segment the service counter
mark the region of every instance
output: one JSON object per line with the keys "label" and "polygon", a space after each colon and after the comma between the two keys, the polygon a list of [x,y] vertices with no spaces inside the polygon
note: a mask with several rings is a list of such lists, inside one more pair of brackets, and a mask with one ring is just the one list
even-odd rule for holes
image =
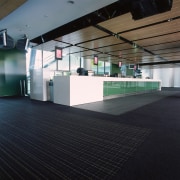
{"label": "service counter", "polygon": [[103,77],[91,76],[55,76],[54,79],[54,88],[53,86],[54,92],[54,103],[59,104],[71,106],[88,103],[94,102],[101,101],[106,98],[113,98],[118,96],[122,96],[136,93],[143,93],[148,92],[157,91],[161,90],[161,80],[146,79],[124,78]]}
{"label": "service counter", "polygon": [[161,90],[161,82],[160,80],[146,79],[127,78],[115,78],[111,79],[111,78],[109,79],[104,79],[103,84],[103,93],[104,99],[106,98],[110,98],[114,97],[130,95],[134,94],[150,92],[154,91]]}

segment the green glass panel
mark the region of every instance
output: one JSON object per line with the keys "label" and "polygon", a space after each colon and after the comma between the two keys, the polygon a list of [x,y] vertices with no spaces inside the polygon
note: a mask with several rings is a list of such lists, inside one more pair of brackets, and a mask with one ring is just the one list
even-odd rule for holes
{"label": "green glass panel", "polygon": [[104,84],[104,96],[115,95],[124,95],[126,94],[139,93],[154,90],[158,90],[159,88],[160,83],[159,82],[155,82],[137,81],[105,81]]}

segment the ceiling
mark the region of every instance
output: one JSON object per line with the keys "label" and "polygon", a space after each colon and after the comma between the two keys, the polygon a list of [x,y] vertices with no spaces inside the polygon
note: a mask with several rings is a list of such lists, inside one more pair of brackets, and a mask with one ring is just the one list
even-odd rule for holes
{"label": "ceiling", "polygon": [[54,46],[59,46],[63,48],[63,54],[71,54],[83,57],[86,59],[90,59],[97,54],[99,59],[105,61],[109,61],[116,64],[120,61],[127,64],[153,65],[154,64],[176,64],[180,63],[180,0],[173,0],[172,10],[166,12],[154,15],[138,20],[133,20],[132,15],[129,11],[128,3],[127,2],[131,0],[121,0],[117,1],[113,0],[74,0],[74,4],[65,0],[37,0],[28,0],[22,3],[18,8],[2,19],[0,21],[0,29],[4,29],[6,28],[9,35],[16,39],[21,38],[25,33],[31,41],[31,48],[42,49],[49,51],[54,51]]}
{"label": "ceiling", "polygon": [[[0,25],[0,29],[7,29],[8,34],[16,40],[17,39],[23,37],[25,33],[29,39],[35,38],[69,22],[87,14],[108,5],[118,0],[73,0],[74,4],[73,4],[68,0],[0,0],[0,18],[3,10],[4,18],[0,19]],[[16,9],[12,10],[14,6]],[[8,13],[5,12],[10,12]]]}

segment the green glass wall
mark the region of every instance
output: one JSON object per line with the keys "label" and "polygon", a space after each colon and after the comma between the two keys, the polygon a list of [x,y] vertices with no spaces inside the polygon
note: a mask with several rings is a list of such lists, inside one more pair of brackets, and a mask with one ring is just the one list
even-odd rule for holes
{"label": "green glass wall", "polygon": [[103,90],[103,94],[104,96],[117,95],[122,95],[138,93],[146,92],[155,90],[159,90],[160,84],[160,82],[155,82],[141,81],[137,82],[139,81],[104,81]]}
{"label": "green glass wall", "polygon": [[23,91],[27,88],[23,88],[26,86],[26,53],[22,51],[19,51],[15,49],[11,50],[0,50],[0,97],[5,96],[9,96],[22,95],[22,90],[24,95],[25,92]]}

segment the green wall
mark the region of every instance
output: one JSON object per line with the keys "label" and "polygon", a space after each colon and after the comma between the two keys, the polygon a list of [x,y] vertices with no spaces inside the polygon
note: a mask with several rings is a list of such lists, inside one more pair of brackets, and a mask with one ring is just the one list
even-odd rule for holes
{"label": "green wall", "polygon": [[112,64],[111,69],[111,74],[118,73],[120,73],[120,69],[117,64]]}
{"label": "green wall", "polygon": [[25,82],[25,86],[26,86],[26,53],[22,51],[19,51],[15,49],[12,50],[0,50],[0,97],[5,96],[17,96],[21,95],[22,89],[24,93],[24,89],[20,88],[23,87],[24,87],[24,83],[23,86],[20,86],[20,81],[23,82]]}
{"label": "green wall", "polygon": [[129,69],[129,66],[127,66],[127,68],[126,75],[129,76],[133,76],[133,69]]}

